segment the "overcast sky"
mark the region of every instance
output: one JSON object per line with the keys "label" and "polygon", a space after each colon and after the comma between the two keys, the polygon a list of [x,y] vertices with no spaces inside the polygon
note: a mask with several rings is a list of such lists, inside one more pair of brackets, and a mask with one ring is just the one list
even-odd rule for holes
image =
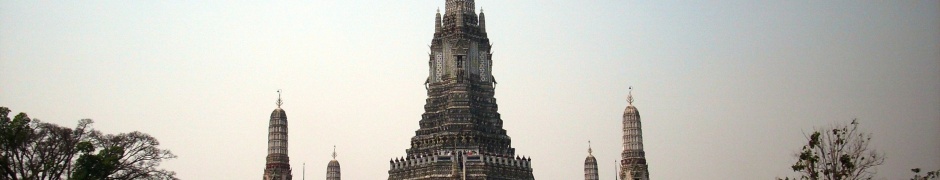
{"label": "overcast sky", "polygon": [[[621,118],[629,86],[634,86],[635,105],[642,115],[645,150],[653,179],[768,179],[790,175],[794,157],[803,142],[803,134],[815,128],[858,118],[864,130],[873,133],[873,147],[888,154],[884,165],[878,167],[877,179],[909,179],[911,168],[940,169],[940,1],[640,1],[600,0],[592,1],[477,0],[477,8],[485,9],[489,37],[493,43],[496,96],[506,128],[518,155],[531,156],[536,179],[582,179],[588,140],[592,140],[602,179],[614,178],[614,164],[621,150]],[[332,147],[336,144],[345,179],[386,179],[390,158],[404,156],[423,112],[428,53],[434,27],[434,13],[444,0],[367,1],[363,0],[264,2],[204,1],[34,1],[0,0],[0,104],[38,119],[72,127],[82,118],[95,119],[94,127],[107,133],[141,131],[159,138],[162,147],[180,156],[161,165],[178,173],[181,179],[259,179],[263,173],[269,117],[281,88],[289,121],[289,153],[295,179],[302,179],[304,162],[308,179],[324,178]]]}

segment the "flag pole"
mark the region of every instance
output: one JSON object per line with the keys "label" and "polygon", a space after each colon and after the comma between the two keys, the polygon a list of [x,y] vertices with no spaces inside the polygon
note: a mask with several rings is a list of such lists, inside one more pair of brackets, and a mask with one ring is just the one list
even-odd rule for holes
{"label": "flag pole", "polygon": [[617,162],[617,160],[615,160],[615,167],[614,165],[615,171],[614,170],[615,174],[615,180],[618,180],[619,178],[619,174],[618,172],[619,170],[617,166],[620,165]]}

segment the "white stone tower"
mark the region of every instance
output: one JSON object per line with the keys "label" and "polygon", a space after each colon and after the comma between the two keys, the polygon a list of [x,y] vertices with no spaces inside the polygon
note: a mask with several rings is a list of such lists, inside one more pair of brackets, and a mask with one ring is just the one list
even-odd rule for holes
{"label": "white stone tower", "polygon": [[283,103],[280,97],[281,90],[278,90],[277,108],[271,113],[269,125],[268,152],[266,159],[266,164],[264,172],[263,180],[291,180],[292,178],[288,154],[288,123],[285,111],[280,107]]}
{"label": "white stone tower", "polygon": [[592,150],[590,144],[590,140],[589,142],[589,146],[588,153],[589,153],[585,160],[585,180],[598,180],[599,178],[598,167],[596,158],[592,155]]}
{"label": "white stone tower", "polygon": [[340,165],[338,161],[336,160],[337,154],[334,145],[334,151],[332,155],[333,159],[328,164],[326,178],[328,180],[341,180],[341,174]]}
{"label": "white stone tower", "polygon": [[645,157],[645,152],[643,148],[641,121],[640,115],[636,107],[633,106],[632,87],[631,88],[627,99],[628,103],[623,115],[623,149],[621,162],[620,179],[625,180],[649,180],[648,167]]}

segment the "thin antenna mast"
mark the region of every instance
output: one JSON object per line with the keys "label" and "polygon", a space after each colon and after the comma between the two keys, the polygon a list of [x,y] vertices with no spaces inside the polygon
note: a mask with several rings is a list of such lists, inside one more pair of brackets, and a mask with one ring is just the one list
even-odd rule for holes
{"label": "thin antenna mast", "polygon": [[615,171],[614,170],[615,174],[615,180],[618,180],[619,178],[619,172],[618,174],[619,170],[617,160],[615,160],[615,167],[614,165]]}

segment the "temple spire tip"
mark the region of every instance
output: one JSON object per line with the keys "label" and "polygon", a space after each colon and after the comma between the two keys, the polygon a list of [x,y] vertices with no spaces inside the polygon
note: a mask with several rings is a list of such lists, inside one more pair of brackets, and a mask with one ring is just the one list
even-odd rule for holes
{"label": "temple spire tip", "polygon": [[589,150],[588,148],[589,155],[592,155],[591,141],[590,140],[588,141],[589,145]]}
{"label": "temple spire tip", "polygon": [[283,103],[282,99],[281,98],[281,91],[282,93],[281,89],[278,89],[277,94],[278,92],[278,98],[276,102],[277,107],[280,108]]}
{"label": "temple spire tip", "polygon": [[334,160],[336,159],[337,155],[336,150],[336,146],[334,145],[332,156]]}
{"label": "temple spire tip", "polygon": [[627,100],[630,105],[632,105],[632,104],[634,100],[632,94],[632,86],[629,87],[629,91],[628,95]]}

